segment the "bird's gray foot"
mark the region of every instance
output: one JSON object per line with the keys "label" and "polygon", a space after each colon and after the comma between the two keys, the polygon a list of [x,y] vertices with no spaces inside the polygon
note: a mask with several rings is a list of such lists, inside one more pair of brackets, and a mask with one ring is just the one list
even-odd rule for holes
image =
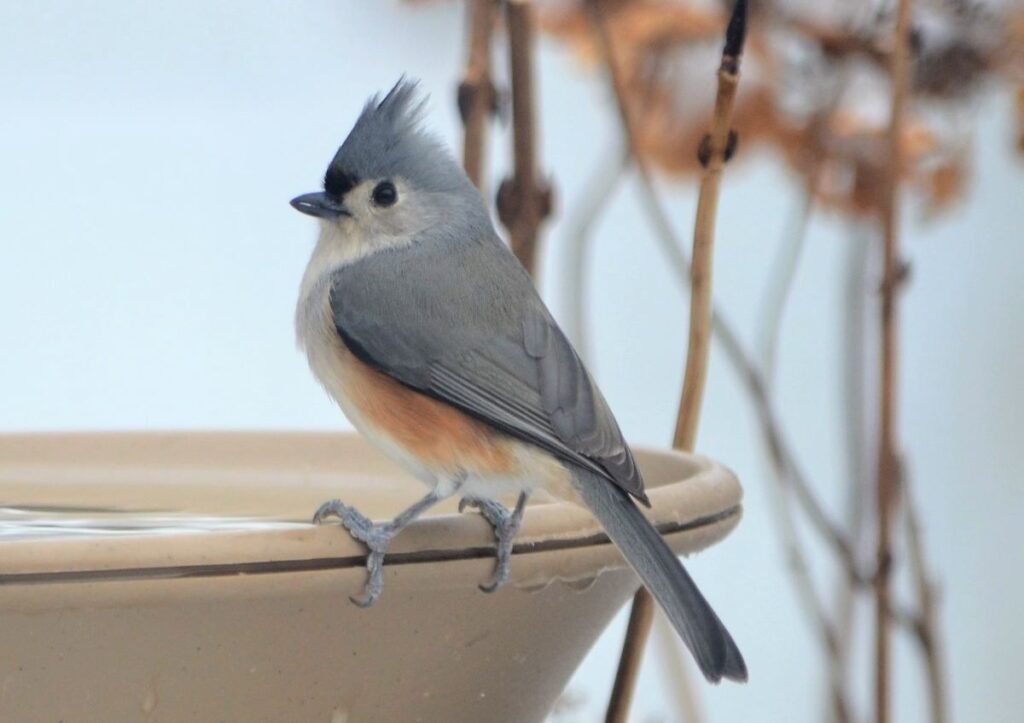
{"label": "bird's gray foot", "polygon": [[352,602],[362,608],[370,607],[380,596],[382,589],[383,562],[388,545],[399,529],[394,522],[375,524],[356,509],[346,505],[339,500],[332,500],[322,504],[313,517],[314,524],[321,524],[327,517],[336,516],[342,525],[353,537],[366,545],[369,551],[366,564],[368,580],[362,597],[349,596]]}
{"label": "bird's gray foot", "polygon": [[480,589],[487,593],[493,593],[503,585],[508,579],[514,539],[520,528],[528,496],[525,492],[520,494],[515,509],[510,511],[501,504],[492,500],[472,498],[464,498],[460,500],[458,511],[462,512],[467,507],[477,508],[492,527],[497,542],[495,571],[490,582],[478,585]]}

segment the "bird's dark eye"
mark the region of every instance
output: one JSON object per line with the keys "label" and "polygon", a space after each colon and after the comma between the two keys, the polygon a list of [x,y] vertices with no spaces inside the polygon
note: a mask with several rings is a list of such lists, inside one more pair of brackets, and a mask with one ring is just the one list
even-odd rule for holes
{"label": "bird's dark eye", "polygon": [[382,181],[375,186],[372,193],[372,199],[374,204],[381,207],[387,207],[393,205],[397,199],[397,191],[393,183],[389,181]]}

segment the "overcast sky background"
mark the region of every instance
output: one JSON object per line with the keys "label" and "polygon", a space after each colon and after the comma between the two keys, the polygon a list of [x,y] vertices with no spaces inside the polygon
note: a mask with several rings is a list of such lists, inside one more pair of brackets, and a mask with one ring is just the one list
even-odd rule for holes
{"label": "overcast sky background", "polygon": [[[288,198],[317,187],[325,165],[368,97],[408,72],[433,96],[426,122],[452,145],[461,137],[451,97],[463,54],[461,4],[445,3],[409,8],[390,2],[154,3],[5,0],[0,12],[0,430],[215,428],[346,429],[349,425],[313,380],[294,344],[292,317],[299,281],[314,239],[314,224],[288,207]],[[913,276],[903,304],[900,429],[926,525],[927,551],[941,581],[942,617],[956,720],[1010,721],[1024,708],[1024,643],[1021,521],[1024,517],[1024,383],[1024,250],[1020,220],[1024,163],[1012,150],[1011,101],[1004,95],[988,95],[976,105],[979,130],[970,201],[939,225],[924,225],[911,207],[903,223]],[[749,686],[699,687],[709,720],[820,720],[823,703],[823,660],[792,593],[768,507],[766,466],[748,401],[718,351],[714,352],[699,447],[734,468],[746,487],[746,518],[728,541],[690,561],[690,568],[742,647],[752,673]],[[663,446],[671,435],[684,353],[686,302],[639,217],[636,190],[627,186],[606,211],[588,278],[588,320],[593,333],[592,367],[629,439]],[[779,399],[786,428],[831,509],[841,510],[842,446],[838,356],[842,266],[854,235],[833,217],[815,219],[785,322],[779,361]],[[541,166],[555,178],[559,214],[546,232],[542,286],[556,314],[563,314],[564,210],[577,202],[582,183],[615,149],[616,122],[602,85],[561,48],[544,41],[538,66]],[[775,158],[764,153],[730,167],[725,179],[716,253],[715,294],[746,340],[752,342],[766,272],[796,198],[791,179]],[[582,666],[570,688],[583,701],[573,720],[599,720],[625,621],[621,614]],[[925,719],[917,649],[901,635],[896,639],[896,721]],[[651,664],[644,669],[634,721],[667,720],[665,683]],[[696,194],[689,184],[671,190],[673,220],[688,239]],[[492,177],[507,169],[508,136],[494,136]]]}

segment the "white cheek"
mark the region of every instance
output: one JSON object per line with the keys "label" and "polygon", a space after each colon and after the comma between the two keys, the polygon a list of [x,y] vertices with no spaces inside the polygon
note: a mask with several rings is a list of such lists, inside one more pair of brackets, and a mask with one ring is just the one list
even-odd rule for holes
{"label": "white cheek", "polygon": [[352,212],[356,225],[363,225],[372,220],[374,213],[374,209],[369,201],[368,191],[359,185],[346,195],[345,202],[346,207]]}

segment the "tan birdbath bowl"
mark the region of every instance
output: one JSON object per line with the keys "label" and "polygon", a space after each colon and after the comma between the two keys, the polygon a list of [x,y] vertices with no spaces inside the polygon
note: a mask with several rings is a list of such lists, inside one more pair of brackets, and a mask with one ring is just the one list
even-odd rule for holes
{"label": "tan birdbath bowl", "polygon": [[[583,656],[639,583],[588,513],[565,503],[537,501],[529,506],[515,547],[510,583],[491,596],[477,589],[493,570],[493,534],[476,513],[457,514],[454,501],[413,524],[395,540],[385,566],[384,594],[373,608],[362,610],[348,601],[365,585],[365,549],[339,527],[309,525],[312,513],[328,498],[340,497],[375,519],[386,519],[423,494],[423,488],[355,436],[342,434],[168,433],[0,435],[0,721],[324,721],[542,721]],[[674,550],[685,555],[724,539],[739,521],[741,489],[732,473],[707,458],[660,451],[638,451],[653,505],[650,514]]]}

